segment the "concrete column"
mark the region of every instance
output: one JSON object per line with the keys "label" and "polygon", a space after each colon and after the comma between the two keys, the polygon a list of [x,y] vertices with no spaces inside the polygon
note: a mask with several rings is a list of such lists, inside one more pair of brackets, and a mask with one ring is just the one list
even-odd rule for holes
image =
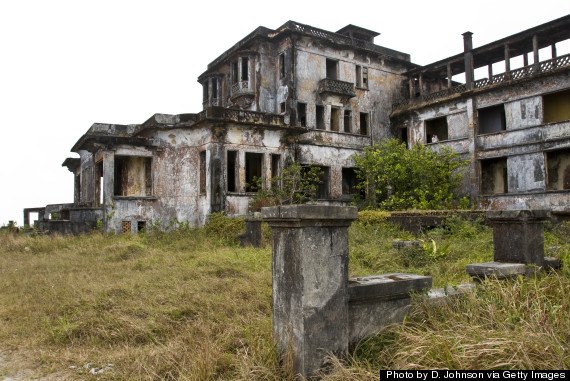
{"label": "concrete column", "polygon": [[114,158],[115,154],[114,151],[105,151],[104,155],[103,164],[103,177],[104,181],[103,188],[103,201],[104,205],[109,205],[113,202],[114,190]]}
{"label": "concrete column", "polygon": [[507,73],[511,70],[510,65],[510,48],[508,44],[505,44],[504,47],[505,65],[505,72],[507,72]]}
{"label": "concrete column", "polygon": [[538,68],[539,60],[539,55],[538,36],[536,35],[534,35],[532,39],[533,47],[533,53],[534,65],[537,69]]}
{"label": "concrete column", "polygon": [[415,82],[413,77],[409,77],[409,95],[410,99],[416,98],[415,97]]}
{"label": "concrete column", "polygon": [[452,87],[452,78],[453,74],[452,73],[451,65],[449,62],[447,65],[447,85],[448,89]]}
{"label": "concrete column", "polygon": [[423,74],[420,74],[419,77],[419,87],[420,97],[423,97],[424,93],[423,84]]}
{"label": "concrete column", "polygon": [[551,46],[552,59],[553,59],[557,58],[557,54],[556,45],[554,42]]}
{"label": "concrete column", "polygon": [[493,71],[492,64],[489,64],[488,67],[488,77],[491,82],[493,75]]}
{"label": "concrete column", "polygon": [[466,32],[462,34],[464,38],[464,60],[465,68],[466,84],[468,89],[472,89],[474,80],[473,57],[472,48],[472,38],[473,32]]}
{"label": "concrete column", "polygon": [[524,67],[528,66],[529,62],[528,61],[528,53],[524,53],[523,56],[523,65]]}
{"label": "concrete column", "polygon": [[278,349],[284,356],[292,355],[294,373],[310,378],[322,366],[328,353],[342,354],[348,350],[349,334],[348,309],[348,227],[357,217],[357,208],[348,207],[313,205],[292,205],[262,209],[262,216],[272,229],[273,320],[273,333]]}

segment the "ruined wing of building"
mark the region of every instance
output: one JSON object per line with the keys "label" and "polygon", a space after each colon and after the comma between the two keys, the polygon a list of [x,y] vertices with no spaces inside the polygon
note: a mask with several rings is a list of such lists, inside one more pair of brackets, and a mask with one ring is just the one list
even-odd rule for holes
{"label": "ruined wing of building", "polygon": [[[187,221],[193,225],[203,224],[210,213],[223,211],[230,215],[245,215],[256,189],[255,177],[267,188],[289,160],[323,169],[317,197],[320,204],[343,205],[350,201],[357,180],[350,156],[375,142],[394,136],[410,145],[427,144],[435,149],[448,145],[470,161],[470,176],[462,188],[480,207],[494,209],[547,209],[561,213],[570,211],[570,55],[557,56],[556,44],[570,38],[570,15],[474,49],[470,32],[464,33],[464,52],[423,67],[410,62],[410,55],[374,44],[377,33],[351,24],[334,33],[291,21],[274,30],[259,27],[211,62],[198,80],[203,87],[203,110],[197,114],[155,115],[140,125],[94,124],[71,148],[80,158],[68,158],[62,164],[74,174],[74,203],[24,209],[24,224],[30,224],[30,213],[39,213],[38,222],[45,230],[75,233],[102,224],[106,231],[137,232],[153,221]],[[513,58],[523,56],[522,68],[510,69]],[[547,47],[551,53],[546,61],[539,56]],[[474,78],[483,67],[487,74],[483,79]]]}

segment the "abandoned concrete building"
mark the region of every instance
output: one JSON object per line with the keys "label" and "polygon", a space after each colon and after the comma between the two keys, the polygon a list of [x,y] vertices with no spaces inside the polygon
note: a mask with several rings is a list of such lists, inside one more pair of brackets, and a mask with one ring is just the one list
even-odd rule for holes
{"label": "abandoned concrete building", "polygon": [[[290,159],[308,166],[320,166],[323,172],[318,192],[318,204],[343,205],[350,201],[356,180],[351,156],[374,142],[395,136],[410,145],[450,146],[470,161],[470,176],[463,189],[479,207],[490,209],[548,209],[562,213],[570,211],[570,55],[557,55],[556,44],[570,39],[570,15],[474,49],[470,32],[464,33],[464,52],[425,66],[412,64],[410,55],[374,44],[377,33],[351,24],[334,33],[291,21],[274,30],[260,26],[210,63],[198,80],[203,86],[203,109],[200,113],[175,115],[156,114],[140,125],[93,124],[71,149],[80,157],[66,159],[63,164],[74,174],[74,203],[24,209],[24,225],[30,225],[30,213],[38,213],[38,222],[44,230],[76,233],[100,223],[108,231],[136,233],[152,221],[188,221],[192,225],[203,224],[209,213],[223,211],[230,215],[246,215],[255,189],[253,178],[262,178],[262,186],[270,187],[270,181]],[[510,64],[522,56],[522,66],[513,69]],[[546,49],[549,53],[546,61],[539,57]],[[484,78],[475,78],[484,69]]]}

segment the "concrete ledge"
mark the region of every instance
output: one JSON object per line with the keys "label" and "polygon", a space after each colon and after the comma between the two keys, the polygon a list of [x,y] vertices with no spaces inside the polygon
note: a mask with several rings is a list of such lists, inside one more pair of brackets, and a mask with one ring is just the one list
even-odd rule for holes
{"label": "concrete ledge", "polygon": [[267,220],[274,219],[299,219],[322,220],[356,220],[358,217],[357,207],[334,206],[322,205],[289,205],[285,206],[269,207],[262,208],[261,214],[263,219]]}
{"label": "concrete ledge", "polygon": [[504,221],[510,223],[514,220],[520,222],[532,220],[545,220],[549,218],[549,210],[494,210],[486,212],[486,218],[492,222],[499,222]]}
{"label": "concrete ledge", "polygon": [[544,261],[543,263],[544,267],[546,270],[553,269],[559,269],[560,267],[560,260],[556,258],[552,257],[544,257]]}
{"label": "concrete ledge", "polygon": [[473,264],[468,264],[466,267],[466,272],[475,279],[481,279],[487,277],[495,277],[499,279],[504,279],[518,276],[519,275],[525,275],[527,272],[527,268],[525,264],[521,263],[486,262],[485,263]]}
{"label": "concrete ledge", "polygon": [[423,276],[414,274],[394,273],[369,276],[364,277],[350,278],[348,287],[349,303],[373,300],[388,300],[404,298],[408,298],[411,292],[420,292],[431,288],[432,282],[432,278],[428,276]]}

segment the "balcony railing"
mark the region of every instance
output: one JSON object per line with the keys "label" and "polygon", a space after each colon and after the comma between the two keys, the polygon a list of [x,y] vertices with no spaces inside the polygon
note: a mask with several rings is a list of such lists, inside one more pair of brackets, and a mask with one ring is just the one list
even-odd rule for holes
{"label": "balcony railing", "polygon": [[354,83],[348,82],[327,78],[320,80],[319,87],[319,93],[329,93],[336,94],[344,96],[352,97],[356,96],[354,89]]}
{"label": "balcony railing", "polygon": [[[528,66],[495,75],[490,78],[484,78],[473,82],[473,89],[481,89],[498,84],[505,83],[535,76],[539,74],[551,72],[562,68],[570,66],[570,54]],[[392,106],[394,110],[398,108],[406,106],[413,103],[426,102],[442,98],[469,90],[466,84],[462,84],[454,87],[431,93],[415,99],[404,99]]]}
{"label": "balcony railing", "polygon": [[248,94],[253,93],[253,89],[249,89],[249,82],[247,81],[240,81],[233,84],[231,90],[232,96],[234,96],[244,94]]}
{"label": "balcony railing", "polygon": [[221,107],[208,107],[208,108],[197,114],[196,122],[203,120],[210,119],[239,122],[245,123],[267,125],[284,126],[288,124],[284,115],[269,114],[265,113],[232,109]]}

